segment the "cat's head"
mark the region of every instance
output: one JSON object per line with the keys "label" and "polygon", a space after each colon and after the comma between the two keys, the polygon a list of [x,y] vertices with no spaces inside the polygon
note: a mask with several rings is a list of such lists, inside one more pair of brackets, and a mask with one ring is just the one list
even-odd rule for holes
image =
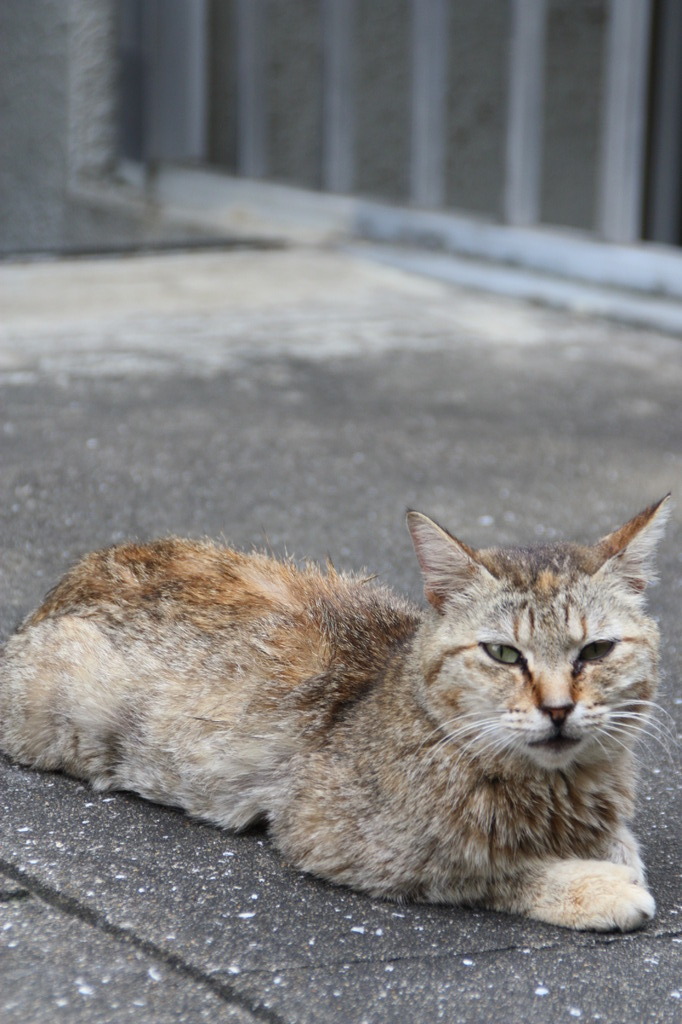
{"label": "cat's head", "polygon": [[424,579],[426,597],[434,609],[420,649],[426,706],[454,744],[494,759],[523,756],[546,769],[564,768],[572,762],[584,763],[631,747],[647,716],[657,683],[658,630],[644,610],[643,591],[654,575],[653,554],[669,511],[667,496],[591,546],[563,543],[539,547],[472,549],[419,512],[408,512],[408,524]]}

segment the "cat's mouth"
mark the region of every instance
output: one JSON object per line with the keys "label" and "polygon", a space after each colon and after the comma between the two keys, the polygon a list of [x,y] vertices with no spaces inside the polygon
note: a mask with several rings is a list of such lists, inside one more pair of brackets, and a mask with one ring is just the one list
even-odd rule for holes
{"label": "cat's mouth", "polygon": [[560,733],[555,734],[543,739],[529,742],[529,746],[546,750],[557,752],[562,752],[581,743],[581,738],[573,738]]}

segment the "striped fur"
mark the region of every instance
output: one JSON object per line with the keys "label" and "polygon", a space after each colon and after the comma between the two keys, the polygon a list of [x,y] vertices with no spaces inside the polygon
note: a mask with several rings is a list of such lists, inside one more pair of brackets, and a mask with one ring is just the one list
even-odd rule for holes
{"label": "striped fur", "polygon": [[[666,512],[664,500],[590,548],[566,543],[543,548],[472,550],[420,513],[409,513],[408,520],[430,607],[424,612],[370,580],[205,543],[170,538],[143,545],[128,544],[88,555],[70,571],[5,646],[0,657],[0,747],[19,762],[88,779],[98,790],[125,788],[232,829],[264,818],[279,849],[303,870],[385,897],[483,905],[577,928],[631,930],[655,912],[635,840],[626,825],[633,809],[634,741],[646,724],[657,681],[658,639],[655,623],[643,612],[643,589],[651,574],[651,557]],[[519,661],[507,665],[491,655],[498,644],[518,651]],[[592,661],[590,644],[614,645]]]}

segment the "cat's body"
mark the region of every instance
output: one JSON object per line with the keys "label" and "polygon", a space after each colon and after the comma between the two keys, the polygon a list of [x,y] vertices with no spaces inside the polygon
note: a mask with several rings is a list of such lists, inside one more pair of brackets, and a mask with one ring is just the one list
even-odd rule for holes
{"label": "cat's body", "polygon": [[656,505],[593,547],[563,545],[527,551],[473,551],[415,512],[409,523],[432,608],[425,613],[373,582],[208,544],[174,539],[95,552],[73,568],[0,653],[0,748],[22,763],[88,778],[98,789],[128,789],[232,829],[265,818],[275,842],[289,860],[304,870],[381,896],[484,905],[578,928],[631,929],[653,916],[654,903],[646,888],[637,846],[626,825],[633,808],[632,744],[653,697],[657,675],[657,629],[640,607],[646,565],[664,515]]}

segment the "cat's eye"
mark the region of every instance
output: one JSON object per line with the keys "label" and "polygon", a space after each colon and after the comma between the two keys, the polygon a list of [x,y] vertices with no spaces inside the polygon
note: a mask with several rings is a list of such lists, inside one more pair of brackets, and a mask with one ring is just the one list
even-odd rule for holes
{"label": "cat's eye", "polygon": [[600,660],[609,654],[615,648],[615,642],[608,640],[598,640],[590,643],[581,650],[579,656],[579,661],[586,662]]}
{"label": "cat's eye", "polygon": [[517,649],[512,646],[494,643],[483,643],[482,646],[488,655],[495,661],[506,664],[516,664],[520,662],[522,658],[521,654]]}

